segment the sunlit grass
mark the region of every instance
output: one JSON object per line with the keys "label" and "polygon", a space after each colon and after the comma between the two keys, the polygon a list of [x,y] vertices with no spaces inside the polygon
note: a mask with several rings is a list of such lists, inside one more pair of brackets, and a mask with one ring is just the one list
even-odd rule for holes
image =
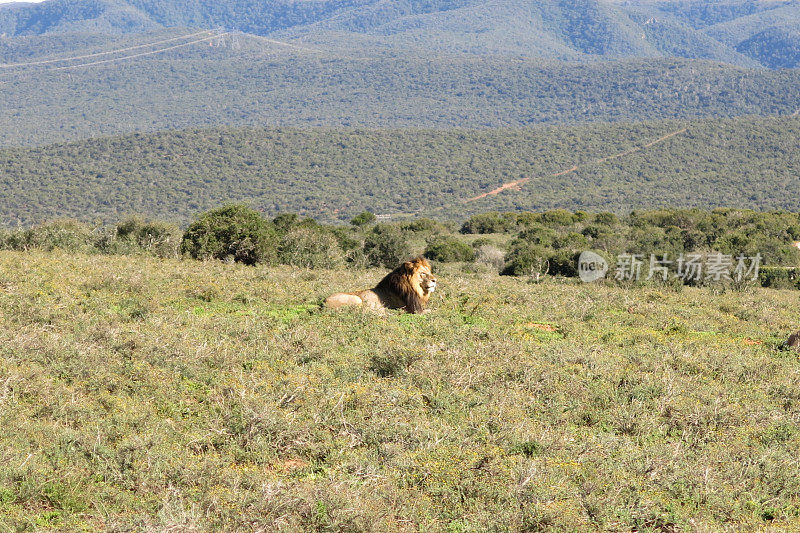
{"label": "sunlit grass", "polygon": [[355,309],[334,312],[318,307],[328,293],[371,286],[384,271],[314,271],[131,257],[1,252],[0,265],[0,525],[7,529],[128,530],[451,530],[704,530],[800,527],[800,429],[800,360],[776,345],[798,326],[797,292],[763,289],[729,292],[693,288],[621,287],[552,280],[537,284],[449,267],[438,270],[440,285],[427,315],[375,314]]}

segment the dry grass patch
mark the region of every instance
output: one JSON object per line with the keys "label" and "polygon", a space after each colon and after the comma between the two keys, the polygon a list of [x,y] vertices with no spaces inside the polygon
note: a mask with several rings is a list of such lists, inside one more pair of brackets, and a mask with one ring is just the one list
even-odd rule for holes
{"label": "dry grass patch", "polygon": [[800,363],[795,353],[777,350],[777,343],[795,328],[800,304],[792,291],[715,292],[706,288],[664,289],[587,285],[549,280],[539,284],[449,268],[438,271],[442,291],[434,294],[429,315],[378,315],[358,309],[327,311],[318,305],[330,292],[372,284],[384,271],[315,271],[126,257],[2,252],[0,260],[0,524],[7,529],[124,530],[446,531],[519,530],[704,530],[797,527],[800,510],[800,431]]}

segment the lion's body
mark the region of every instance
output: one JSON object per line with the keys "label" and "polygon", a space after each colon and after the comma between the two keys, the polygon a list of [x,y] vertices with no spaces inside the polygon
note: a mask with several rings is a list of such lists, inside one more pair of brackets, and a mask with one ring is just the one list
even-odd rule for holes
{"label": "lion's body", "polygon": [[326,298],[325,305],[332,308],[363,305],[375,310],[388,309],[402,309],[410,313],[422,313],[436,285],[436,279],[431,272],[430,264],[423,258],[417,258],[402,264],[382,279],[375,288],[349,293],[338,293]]}

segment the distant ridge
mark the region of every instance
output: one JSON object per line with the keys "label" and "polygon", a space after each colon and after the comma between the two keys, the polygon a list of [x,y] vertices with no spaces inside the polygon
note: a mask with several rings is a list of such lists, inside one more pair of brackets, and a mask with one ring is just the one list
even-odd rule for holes
{"label": "distant ridge", "polygon": [[415,59],[387,58],[349,59],[258,43],[270,49],[266,53],[201,46],[189,47],[128,61],[67,70],[0,71],[0,146],[33,145],[116,134],[214,126],[357,127],[487,128],[593,122],[635,122],[649,120],[752,115],[791,115],[800,103],[800,71],[747,70],[715,63],[683,60],[632,60],[621,62],[574,64],[495,58],[438,58]]}
{"label": "distant ridge", "polygon": [[673,57],[714,60],[744,66],[779,68],[797,64],[800,21],[800,3],[796,0],[707,0],[616,2],[596,0],[327,0],[289,2],[270,0],[49,0],[43,3],[7,6],[0,11],[0,33],[11,37],[62,33],[136,33],[176,27],[222,29],[322,45],[344,51],[412,53],[499,55],[557,60],[590,61],[626,58]]}

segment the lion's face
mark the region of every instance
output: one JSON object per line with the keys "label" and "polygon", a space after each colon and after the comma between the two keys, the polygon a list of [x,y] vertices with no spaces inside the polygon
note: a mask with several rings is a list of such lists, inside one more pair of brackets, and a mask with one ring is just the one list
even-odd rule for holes
{"label": "lion's face", "polygon": [[431,293],[435,290],[437,283],[436,276],[429,271],[419,271],[419,283],[423,293],[427,294]]}
{"label": "lion's face", "polygon": [[419,258],[407,263],[412,274],[411,279],[413,285],[419,286],[422,296],[427,296],[435,290],[437,283],[436,276],[432,273],[430,264],[423,258]]}

